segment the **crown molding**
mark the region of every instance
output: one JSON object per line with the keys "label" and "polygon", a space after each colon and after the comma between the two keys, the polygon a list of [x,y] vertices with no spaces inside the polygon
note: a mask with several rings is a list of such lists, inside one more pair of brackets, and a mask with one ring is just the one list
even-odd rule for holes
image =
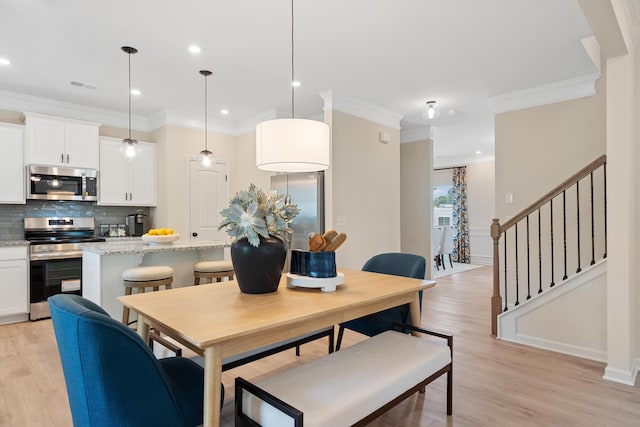
{"label": "crown molding", "polygon": [[433,130],[432,126],[428,125],[419,126],[408,128],[402,128],[400,131],[400,143],[406,143],[425,140],[433,138]]}
{"label": "crown molding", "polygon": [[404,116],[395,112],[355,98],[339,94],[332,90],[327,90],[319,93],[324,101],[324,110],[335,110],[388,126],[395,129],[401,129],[400,121]]}
{"label": "crown molding", "polygon": [[[129,123],[127,114],[105,109],[75,104],[57,100],[5,91],[0,90],[0,108],[7,110],[22,112],[26,111],[99,123],[103,125],[128,129]],[[131,125],[134,130],[149,132],[149,122],[145,117],[132,115],[131,120]]]}
{"label": "crown molding", "polygon": [[275,109],[271,109],[244,120],[238,122],[236,126],[236,131],[235,136],[242,135],[255,131],[257,125],[263,121],[272,120],[277,118],[277,114]]}
{"label": "crown molding", "polygon": [[[190,128],[204,130],[205,124],[202,118],[195,118],[194,113],[188,113],[175,110],[161,110],[149,116],[149,123],[152,130],[165,126],[174,126],[186,128]],[[209,117],[207,121],[207,130],[228,135],[236,135],[236,125],[231,121],[218,118],[213,118]]]}
{"label": "crown molding", "polygon": [[570,100],[596,95],[595,84],[596,80],[601,77],[600,73],[594,73],[554,83],[539,86],[495,96],[490,98],[493,103],[495,113],[501,113]]}

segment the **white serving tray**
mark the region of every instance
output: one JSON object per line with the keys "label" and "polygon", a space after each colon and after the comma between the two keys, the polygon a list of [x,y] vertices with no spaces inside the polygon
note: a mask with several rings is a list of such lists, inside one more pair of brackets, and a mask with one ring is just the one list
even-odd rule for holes
{"label": "white serving tray", "polygon": [[320,288],[324,292],[331,292],[335,291],[337,286],[344,284],[344,274],[339,272],[338,272],[336,277],[326,278],[316,278],[289,273],[286,273],[287,281],[287,287],[290,288],[300,287],[309,288]]}

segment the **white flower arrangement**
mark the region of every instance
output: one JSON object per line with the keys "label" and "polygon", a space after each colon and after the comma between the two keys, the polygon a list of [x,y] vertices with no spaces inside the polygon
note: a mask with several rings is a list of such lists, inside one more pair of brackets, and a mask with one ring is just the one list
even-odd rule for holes
{"label": "white flower arrangement", "polygon": [[219,212],[224,218],[218,229],[226,228],[228,234],[236,240],[247,238],[250,244],[257,248],[260,244],[260,236],[267,238],[271,235],[286,241],[293,231],[289,226],[290,222],[297,216],[300,211],[296,204],[292,204],[286,201],[286,194],[266,193],[251,183],[248,190],[239,191],[230,201],[229,207]]}

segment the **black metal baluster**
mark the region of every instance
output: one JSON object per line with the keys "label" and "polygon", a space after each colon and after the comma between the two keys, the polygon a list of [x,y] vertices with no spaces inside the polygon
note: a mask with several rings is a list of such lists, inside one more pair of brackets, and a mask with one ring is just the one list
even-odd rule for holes
{"label": "black metal baluster", "polygon": [[563,190],[563,196],[562,200],[563,204],[563,241],[564,263],[564,273],[562,281],[568,279],[567,270],[567,238],[566,233],[567,229],[566,224],[566,190]]}
{"label": "black metal baluster", "polygon": [[604,170],[604,240],[605,248],[603,258],[607,258],[607,182],[606,163],[602,166],[604,167],[603,172]]}
{"label": "black metal baluster", "polygon": [[554,244],[553,221],[553,199],[551,199],[550,202],[550,229],[551,251],[551,280],[550,287],[553,287],[555,285],[554,278]]}
{"label": "black metal baluster", "polygon": [[518,253],[518,223],[516,223],[514,227],[515,231],[515,273],[516,289],[515,287],[516,293],[516,297],[515,306],[519,306],[519,276]]}
{"label": "black metal baluster", "polygon": [[529,216],[528,214],[526,218],[527,232],[526,238],[527,242],[527,298],[525,299],[529,300],[531,298],[530,281],[530,241],[529,220]]}
{"label": "black metal baluster", "polygon": [[505,229],[503,241],[504,241],[504,300],[505,304],[504,309],[505,313],[508,309],[507,296],[507,281],[508,283],[507,276],[507,234]]}
{"label": "black metal baluster", "polygon": [[579,180],[576,183],[576,190],[577,212],[577,268],[576,273],[581,273],[581,261],[580,238],[580,207],[579,184]]}
{"label": "black metal baluster", "polygon": [[594,214],[594,192],[593,175],[593,171],[590,174],[590,196],[591,218],[591,233],[592,259],[589,265],[595,265],[595,237]]}
{"label": "black metal baluster", "polygon": [[539,207],[538,212],[538,256],[539,278],[539,288],[538,293],[542,293],[542,263],[541,240],[541,212]]}

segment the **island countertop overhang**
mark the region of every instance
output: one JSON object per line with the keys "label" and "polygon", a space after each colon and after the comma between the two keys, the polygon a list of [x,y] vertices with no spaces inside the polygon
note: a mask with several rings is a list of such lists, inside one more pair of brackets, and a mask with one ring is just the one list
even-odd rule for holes
{"label": "island countertop overhang", "polygon": [[117,242],[109,241],[102,243],[88,243],[82,244],[78,247],[84,251],[101,255],[138,254],[161,252],[201,250],[206,250],[229,247],[229,243],[222,241],[208,241],[186,242],[175,242],[171,244],[155,245],[151,245],[140,240]]}

